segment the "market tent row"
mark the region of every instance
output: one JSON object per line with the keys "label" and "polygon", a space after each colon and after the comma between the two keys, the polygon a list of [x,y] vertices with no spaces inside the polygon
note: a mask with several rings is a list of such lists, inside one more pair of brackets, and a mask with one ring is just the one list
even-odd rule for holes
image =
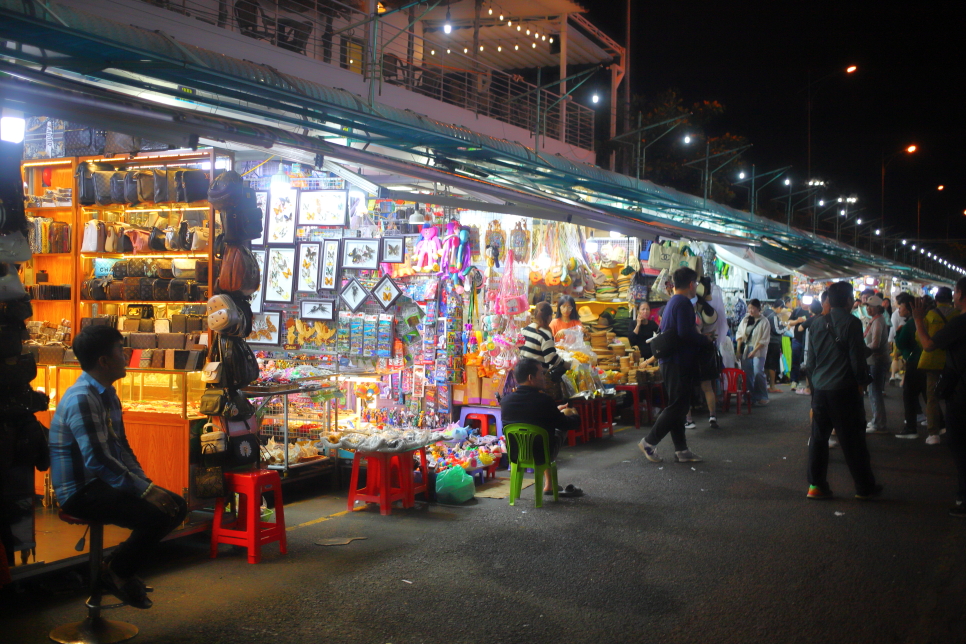
{"label": "market tent row", "polygon": [[[234,142],[252,130],[301,131],[300,142],[292,147],[338,156],[322,139],[342,148],[342,157],[357,157],[360,148],[380,150],[386,164],[392,159],[405,163],[411,173],[431,168],[474,182],[481,191],[497,198],[512,195],[521,203],[526,195],[562,210],[558,218],[633,234],[774,247],[773,261],[791,266],[810,267],[816,277],[855,275],[874,269],[934,281],[942,279],[917,269],[869,256],[781,224],[687,194],[554,155],[546,155],[524,145],[484,135],[416,113],[366,101],[354,94],[279,72],[273,68],[180,43],[161,32],[120,24],[60,4],[27,4],[14,0],[0,0],[0,36],[9,41],[2,70],[20,77],[91,91],[96,86],[198,114],[219,115],[236,124],[236,132],[215,139]],[[801,253],[801,261],[791,262],[779,251]],[[257,134],[243,143],[262,144]],[[496,186],[511,191],[495,195]]]}

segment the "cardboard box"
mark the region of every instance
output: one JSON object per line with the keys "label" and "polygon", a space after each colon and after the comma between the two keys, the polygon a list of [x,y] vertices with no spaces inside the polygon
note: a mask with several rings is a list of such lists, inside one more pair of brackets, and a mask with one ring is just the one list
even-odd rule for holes
{"label": "cardboard box", "polygon": [[454,385],[452,388],[452,403],[455,405],[464,405],[468,404],[467,386],[463,385]]}
{"label": "cardboard box", "polygon": [[485,405],[497,405],[498,403],[496,395],[498,391],[494,378],[491,377],[481,378],[480,404]]}
{"label": "cardboard box", "polygon": [[479,378],[475,367],[466,370],[466,404],[481,404],[481,388],[483,379]]}

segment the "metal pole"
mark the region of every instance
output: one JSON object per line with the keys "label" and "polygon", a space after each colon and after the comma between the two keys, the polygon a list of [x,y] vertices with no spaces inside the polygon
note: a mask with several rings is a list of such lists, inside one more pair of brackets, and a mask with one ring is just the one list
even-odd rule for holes
{"label": "metal pole", "polygon": [[755,191],[755,164],[753,164],[751,171],[751,183],[750,206],[751,214],[756,214],[756,200],[757,202]]}
{"label": "metal pole", "polygon": [[707,203],[709,191],[709,169],[710,147],[710,140],[706,139],[706,153],[705,158],[704,181],[704,202],[703,207],[707,208]]}
{"label": "metal pole", "polygon": [[789,181],[789,189],[787,209],[787,225],[790,229],[791,226],[792,212],[792,185]]}
{"label": "metal pole", "polygon": [[811,121],[812,103],[811,92],[812,84],[810,80],[811,70],[809,69],[807,73],[807,157],[807,168],[806,179],[811,180]]}
{"label": "metal pole", "polygon": [[[642,173],[642,167],[644,160],[644,155],[646,152],[646,147],[642,148],[640,142],[640,138],[639,136],[635,144],[635,152],[636,178],[640,181]],[[642,114],[639,110],[637,122],[637,128],[640,129],[642,125]],[[629,102],[628,104],[628,110],[629,108]]]}
{"label": "metal pole", "polygon": [[535,135],[534,134],[535,142],[535,151],[538,156],[539,154],[539,134],[541,118],[541,105],[542,89],[540,89],[542,77],[542,68],[538,66],[537,75],[537,89],[536,112]]}

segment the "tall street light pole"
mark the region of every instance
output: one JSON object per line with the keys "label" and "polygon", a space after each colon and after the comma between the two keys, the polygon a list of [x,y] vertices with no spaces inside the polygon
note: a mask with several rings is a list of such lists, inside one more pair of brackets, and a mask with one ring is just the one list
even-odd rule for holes
{"label": "tall street light pole", "polygon": [[811,69],[807,74],[808,81],[806,89],[807,93],[807,171],[806,176],[811,178],[812,136],[811,118],[812,114],[812,88],[822,82],[842,73],[849,75],[855,73],[858,69],[856,65],[851,65],[843,70],[836,70],[814,81],[811,81]]}
{"label": "tall street light pole", "polygon": [[887,157],[883,149],[881,168],[881,182],[880,205],[880,217],[883,222],[885,221],[885,185],[886,169],[889,163],[897,157],[903,154],[914,154],[918,149],[918,145],[911,144]]}

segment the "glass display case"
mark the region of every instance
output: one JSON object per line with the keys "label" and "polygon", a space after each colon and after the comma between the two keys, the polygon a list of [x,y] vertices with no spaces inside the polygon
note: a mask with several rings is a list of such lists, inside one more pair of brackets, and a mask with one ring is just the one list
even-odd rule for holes
{"label": "glass display case", "polygon": [[[172,370],[127,368],[127,375],[114,384],[121,402],[124,413],[141,413],[174,416],[182,420],[199,417],[198,405],[205,388],[201,371],[188,372]],[[56,371],[56,395],[58,400],[64,391],[75,382],[82,372],[79,365],[59,365]]]}

